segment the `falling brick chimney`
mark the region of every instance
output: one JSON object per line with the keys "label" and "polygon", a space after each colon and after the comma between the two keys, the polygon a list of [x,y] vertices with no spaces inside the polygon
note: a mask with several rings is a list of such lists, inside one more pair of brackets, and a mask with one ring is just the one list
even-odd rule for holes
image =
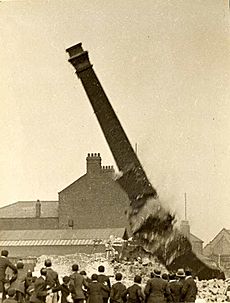
{"label": "falling brick chimney", "polygon": [[35,207],[36,209],[36,216],[35,214],[36,218],[40,218],[41,216],[41,204],[40,200],[37,200],[36,203]]}
{"label": "falling brick chimney", "polygon": [[87,174],[93,175],[94,174],[99,174],[101,171],[101,160],[100,153],[88,153],[88,155],[86,159],[87,165]]}

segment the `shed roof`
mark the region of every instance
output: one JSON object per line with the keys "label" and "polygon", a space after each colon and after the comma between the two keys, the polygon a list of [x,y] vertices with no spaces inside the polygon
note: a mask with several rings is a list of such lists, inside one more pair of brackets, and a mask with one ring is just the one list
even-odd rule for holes
{"label": "shed roof", "polygon": [[76,230],[68,229],[44,230],[0,230],[0,246],[35,246],[58,245],[91,245],[98,241],[98,242],[103,243],[107,240],[112,236],[122,238],[124,234],[125,228],[115,228],[111,229],[80,229]]}
{"label": "shed roof", "polygon": [[[19,201],[14,203],[0,208],[0,218],[31,218],[36,216],[36,201]],[[40,201],[41,203],[41,217],[45,218],[48,217],[58,217],[58,201]]]}

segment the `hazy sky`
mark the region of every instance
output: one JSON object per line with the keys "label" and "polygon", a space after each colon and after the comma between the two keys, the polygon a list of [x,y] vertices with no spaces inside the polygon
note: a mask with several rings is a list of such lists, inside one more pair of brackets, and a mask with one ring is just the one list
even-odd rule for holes
{"label": "hazy sky", "polygon": [[187,193],[189,219],[191,223],[192,232],[206,242],[211,240],[222,227],[230,228],[230,41],[230,25],[228,0],[113,0],[52,0],[48,1],[33,0],[29,1],[4,1],[0,3],[0,63],[0,94],[1,98],[0,127],[0,206],[22,200],[58,200],[58,192],[85,173],[85,158],[88,152],[101,152],[104,166],[114,164],[112,156],[81,84],[68,60],[64,49],[81,41],[89,54],[95,70],[132,144],[138,143],[138,154],[153,184],[163,201],[182,218],[184,213],[184,192]]}

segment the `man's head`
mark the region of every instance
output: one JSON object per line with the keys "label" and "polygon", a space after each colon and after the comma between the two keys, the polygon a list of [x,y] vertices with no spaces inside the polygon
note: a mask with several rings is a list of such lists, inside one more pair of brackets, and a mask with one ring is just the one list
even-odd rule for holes
{"label": "man's head", "polygon": [[81,275],[86,276],[87,276],[86,272],[84,270],[80,272]]}
{"label": "man's head", "polygon": [[68,276],[64,276],[63,278],[63,282],[64,284],[68,284],[70,280],[70,277]]}
{"label": "man's head", "polygon": [[28,271],[26,275],[29,279],[30,278],[32,277],[32,272],[30,271]]}
{"label": "man's head", "polygon": [[19,263],[18,261],[16,265],[17,269],[23,269],[24,267],[24,263],[21,261],[19,261]]}
{"label": "man's head", "polygon": [[98,279],[98,275],[97,274],[93,274],[91,277],[92,282],[93,281],[97,281]]}
{"label": "man's head", "polygon": [[141,284],[142,279],[141,276],[137,275],[134,277],[134,282],[140,284]]}
{"label": "man's head", "polygon": [[7,293],[9,297],[14,297],[16,293],[16,290],[13,288],[9,288],[11,289],[8,289]]}
{"label": "man's head", "polygon": [[47,269],[45,268],[41,268],[40,272],[41,276],[46,276],[47,274]]}
{"label": "man's head", "polygon": [[98,272],[103,273],[105,271],[105,267],[102,265],[101,264],[98,268]]}
{"label": "man's head", "polygon": [[76,272],[80,269],[79,268],[78,264],[73,264],[72,267],[72,271]]}
{"label": "man's head", "polygon": [[7,257],[9,253],[7,250],[2,250],[1,252],[1,256]]}
{"label": "man's head", "polygon": [[121,281],[122,279],[122,274],[120,273],[116,273],[115,277],[116,281]]}
{"label": "man's head", "polygon": [[52,265],[52,263],[50,259],[46,259],[44,263],[45,266],[47,267],[51,267]]}
{"label": "man's head", "polygon": [[192,275],[192,271],[190,269],[186,269],[185,272],[186,277],[187,276],[191,276]]}
{"label": "man's head", "polygon": [[164,280],[168,280],[168,278],[169,278],[167,273],[163,273],[162,276],[163,281]]}

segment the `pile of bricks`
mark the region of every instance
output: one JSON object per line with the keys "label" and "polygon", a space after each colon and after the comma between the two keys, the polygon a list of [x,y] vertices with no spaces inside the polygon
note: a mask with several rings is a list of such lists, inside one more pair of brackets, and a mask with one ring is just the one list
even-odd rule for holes
{"label": "pile of bricks", "polygon": [[[106,259],[104,254],[96,254],[92,255],[82,254],[73,254],[75,255],[61,256],[41,256],[38,260],[37,264],[35,268],[35,275],[39,275],[40,269],[44,266],[44,262],[47,258],[52,259],[53,267],[59,274],[60,279],[65,275],[71,274],[71,266],[75,263],[79,264],[80,270],[85,270],[90,278],[93,273],[97,273],[97,269],[99,265],[104,265],[106,270],[105,274],[109,275],[113,284],[114,282],[114,276],[116,272],[121,272],[123,276],[123,281],[126,286],[130,286],[133,282],[134,276],[138,274],[142,276],[142,286],[144,287],[147,281],[150,277],[150,273],[156,268],[160,269],[162,273],[167,273],[167,271],[162,265],[158,263],[153,260],[139,260],[132,262],[125,261],[119,262],[113,261],[109,261]],[[221,280],[214,279],[212,280],[207,280],[197,281],[198,293],[197,298],[197,302],[227,302],[226,290],[228,282]]]}
{"label": "pile of bricks", "polygon": [[228,283],[222,280],[212,279],[214,280],[207,280],[197,281],[198,291],[198,297],[199,299],[203,299],[207,302],[225,302],[227,301],[226,290]]}

